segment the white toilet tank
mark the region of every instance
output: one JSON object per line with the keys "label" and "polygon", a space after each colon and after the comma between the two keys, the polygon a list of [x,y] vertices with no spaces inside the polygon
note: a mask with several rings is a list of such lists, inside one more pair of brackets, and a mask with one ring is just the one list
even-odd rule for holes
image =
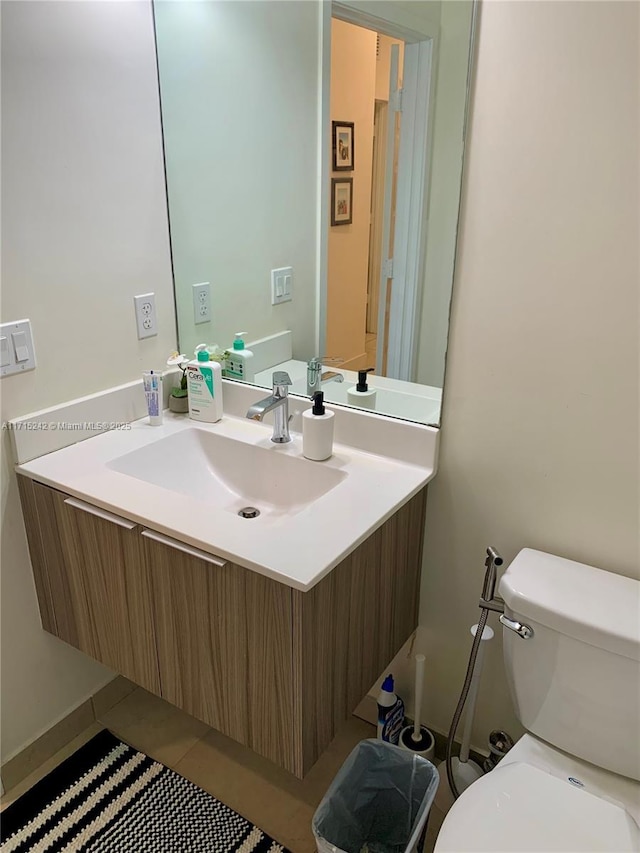
{"label": "white toilet tank", "polygon": [[518,718],[529,731],[562,750],[614,772],[640,781],[640,582],[592,567],[534,550],[523,549],[500,579],[499,591],[505,602],[505,615],[531,627],[534,633],[530,639],[524,639],[510,629],[503,628],[505,667]]}

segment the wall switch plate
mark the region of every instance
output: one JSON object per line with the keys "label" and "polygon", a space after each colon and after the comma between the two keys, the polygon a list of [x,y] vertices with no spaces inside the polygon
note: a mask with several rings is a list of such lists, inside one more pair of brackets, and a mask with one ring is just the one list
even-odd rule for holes
{"label": "wall switch plate", "polygon": [[134,300],[138,338],[140,340],[157,335],[157,329],[155,299],[155,293],[145,294],[134,296]]}
{"label": "wall switch plate", "polygon": [[272,305],[278,304],[292,300],[293,278],[293,267],[285,267],[271,270],[271,287]]}
{"label": "wall switch plate", "polygon": [[2,324],[0,328],[0,373],[2,377],[35,369],[36,365],[35,353],[30,323],[27,318],[26,320]]}
{"label": "wall switch plate", "polygon": [[209,322],[211,318],[210,289],[210,282],[206,282],[192,285],[194,313],[194,324],[199,324]]}

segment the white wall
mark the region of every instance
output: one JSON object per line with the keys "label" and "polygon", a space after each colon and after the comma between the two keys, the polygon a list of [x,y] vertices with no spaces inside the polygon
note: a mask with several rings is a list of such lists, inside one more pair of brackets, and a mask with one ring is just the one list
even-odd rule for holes
{"label": "white wall", "polygon": [[[181,349],[188,354],[202,340],[230,348],[235,331],[246,330],[249,341],[292,328],[294,350],[300,359],[314,354],[315,326],[317,195],[317,156],[320,11],[317,2],[225,2],[189,3],[168,0],[155,5],[171,224]],[[295,278],[293,302],[271,306],[270,269],[293,265]],[[191,285],[211,281],[212,322],[194,326]]]}
{"label": "white wall", "polygon": [[[477,619],[485,546],[494,544],[508,562],[526,545],[631,576],[640,576],[638,544],[638,207],[639,5],[634,3],[492,2],[482,5],[463,208],[444,401],[440,470],[429,490],[420,619],[427,646],[426,718],[435,726],[447,730],[463,680],[469,651],[468,627]],[[499,639],[490,651],[481,689],[473,741],[482,746],[494,726],[518,733],[506,687]]]}
{"label": "white wall", "polygon": [[[2,421],[139,377],[143,369],[162,365],[175,345],[175,320],[170,266],[151,6],[146,2],[99,2],[81,3],[19,2],[2,4],[2,321],[31,318],[38,363],[36,371],[1,379]],[[111,678],[111,672],[41,630],[8,440],[4,432],[2,474],[2,755],[5,760]],[[159,336],[138,342],[132,296],[149,291],[156,293]]]}

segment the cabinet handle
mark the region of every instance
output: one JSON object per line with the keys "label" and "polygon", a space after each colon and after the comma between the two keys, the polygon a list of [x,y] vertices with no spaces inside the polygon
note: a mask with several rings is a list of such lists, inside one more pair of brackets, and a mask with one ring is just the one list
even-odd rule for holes
{"label": "cabinet handle", "polygon": [[225,566],[227,561],[222,560],[214,556],[209,553],[193,547],[169,537],[148,529],[143,529],[141,535],[154,541],[185,553],[196,558],[201,559],[221,568]]}
{"label": "cabinet handle", "polygon": [[133,530],[139,525],[95,506],[73,498],[67,498],[63,502],[70,506],[100,518],[128,530]]}

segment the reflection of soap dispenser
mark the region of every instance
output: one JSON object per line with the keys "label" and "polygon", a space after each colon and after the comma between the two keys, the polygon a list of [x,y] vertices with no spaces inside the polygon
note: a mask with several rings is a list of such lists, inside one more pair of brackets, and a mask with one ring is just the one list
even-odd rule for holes
{"label": "reflection of soap dispenser", "polygon": [[224,373],[225,377],[235,379],[246,382],[255,382],[255,372],[252,367],[253,352],[245,348],[243,337],[247,332],[236,333],[232,348],[226,361],[226,365]]}
{"label": "reflection of soap dispenser", "polygon": [[348,403],[355,406],[373,409],[375,408],[376,390],[369,389],[367,382],[367,373],[375,368],[368,368],[367,370],[358,370],[358,384],[348,389],[347,394]]}
{"label": "reflection of soap dispenser", "polygon": [[303,455],[310,460],[321,461],[328,459],[332,455],[334,423],[334,413],[325,409],[323,402],[324,393],[320,391],[313,394],[313,408],[303,411]]}

